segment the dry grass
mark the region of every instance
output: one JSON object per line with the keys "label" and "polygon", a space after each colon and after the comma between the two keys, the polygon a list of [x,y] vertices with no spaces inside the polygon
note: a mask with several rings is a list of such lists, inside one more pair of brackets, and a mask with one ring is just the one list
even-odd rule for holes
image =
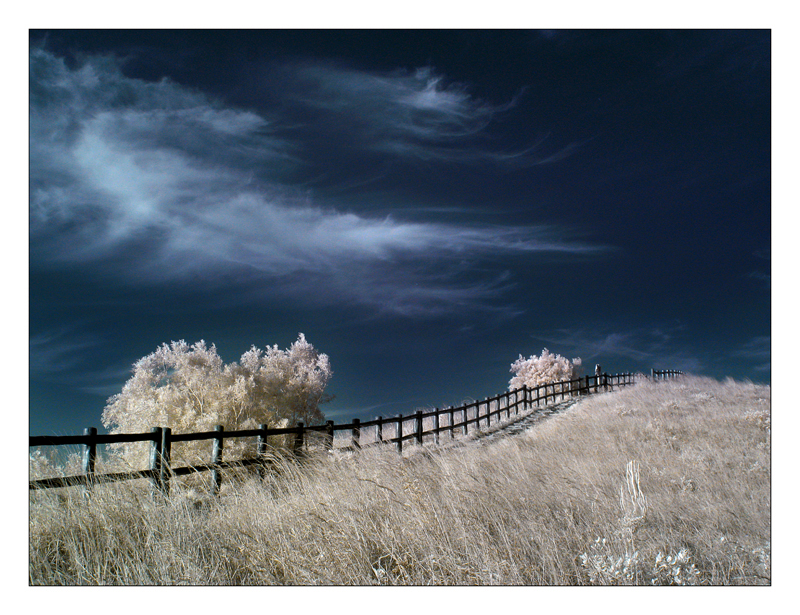
{"label": "dry grass", "polygon": [[639,385],[614,393],[590,397],[568,412],[550,419],[528,433],[484,445],[419,449],[410,445],[402,458],[390,447],[312,460],[302,467],[286,462],[280,477],[223,484],[223,496],[214,500],[194,491],[177,489],[168,500],[159,500],[133,484],[99,488],[87,502],[76,488],[62,501],[50,492],[30,495],[30,584],[304,584],[309,585],[426,584],[761,584],[770,583],[770,387],[688,378],[679,382]]}

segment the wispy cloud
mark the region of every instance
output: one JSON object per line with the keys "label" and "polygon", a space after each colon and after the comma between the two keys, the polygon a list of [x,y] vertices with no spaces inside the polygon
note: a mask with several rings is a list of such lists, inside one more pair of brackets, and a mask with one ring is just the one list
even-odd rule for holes
{"label": "wispy cloud", "polygon": [[626,359],[640,365],[643,370],[649,367],[657,369],[676,369],[689,373],[700,373],[705,365],[700,358],[687,353],[684,342],[679,337],[682,327],[676,325],[666,327],[636,327],[619,331],[613,331],[608,328],[557,330],[551,333],[537,334],[534,338],[550,345],[551,350],[563,355],[580,356],[587,367],[591,363]]}
{"label": "wispy cloud", "polygon": [[99,365],[96,358],[106,352],[110,344],[104,337],[86,330],[86,324],[80,322],[35,332],[30,336],[29,347],[29,376],[39,381],[67,385],[81,391],[106,398],[119,392],[123,383],[130,377],[133,367],[129,364],[120,364],[115,361]]}
{"label": "wispy cloud", "polygon": [[[431,314],[466,306],[481,306],[502,295],[509,283],[501,270],[476,275],[471,265],[495,254],[554,252],[571,255],[596,254],[605,248],[580,241],[561,228],[546,226],[477,226],[355,214],[291,181],[291,173],[311,146],[261,112],[231,108],[210,97],[168,81],[148,82],[125,77],[112,58],[90,58],[74,69],[44,50],[31,50],[31,252],[33,265],[90,264],[97,270],[132,283],[188,282],[201,275],[212,284],[224,274],[263,289],[265,279],[272,295],[308,294],[307,282],[313,279],[317,301],[360,303],[403,314]],[[369,146],[388,151],[406,147],[438,157],[455,159],[462,155],[446,144],[482,130],[494,115],[514,105],[494,107],[472,99],[461,86],[447,86],[429,71],[380,77],[354,72],[306,68],[301,76],[317,80],[318,88],[305,94],[304,103],[343,113],[375,135]]]}
{"label": "wispy cloud", "polygon": [[753,365],[753,369],[760,372],[765,372],[771,370],[771,340],[770,336],[756,336],[746,342],[733,352],[733,356],[741,357],[745,357],[751,361]]}
{"label": "wispy cloud", "polygon": [[554,152],[545,151],[546,137],[520,151],[505,151],[490,147],[490,138],[486,130],[497,117],[509,112],[517,106],[520,95],[500,104],[493,104],[472,96],[466,85],[449,81],[429,66],[412,71],[398,71],[383,73],[363,71],[332,64],[297,63],[283,69],[291,73],[287,95],[294,102],[321,115],[324,125],[336,128],[338,136],[373,151],[408,159],[465,164],[489,163],[512,169],[550,163],[565,159],[580,147],[580,143],[572,143]]}
{"label": "wispy cloud", "polygon": [[32,374],[47,376],[56,376],[67,373],[85,362],[88,351],[97,347],[103,342],[93,335],[81,334],[73,328],[67,327],[60,328],[41,332],[30,336],[29,347],[29,367]]}
{"label": "wispy cloud", "polygon": [[[747,275],[752,279],[757,280],[763,287],[768,289],[771,288],[771,276],[770,269],[764,270],[760,268],[752,271]],[[769,248],[757,250],[752,254],[760,261],[764,260],[769,261],[771,260],[771,253]]]}

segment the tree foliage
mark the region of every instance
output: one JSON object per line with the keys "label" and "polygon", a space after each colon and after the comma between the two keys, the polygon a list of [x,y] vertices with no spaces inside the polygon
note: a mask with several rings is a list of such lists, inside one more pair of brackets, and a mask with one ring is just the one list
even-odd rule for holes
{"label": "tree foliage", "polygon": [[509,390],[519,389],[524,385],[532,388],[547,383],[573,379],[579,377],[579,369],[582,363],[580,358],[575,358],[571,361],[560,355],[552,353],[544,347],[541,356],[532,355],[526,359],[521,355],[511,366],[511,371],[516,375],[509,381]]}
{"label": "tree foliage", "polygon": [[[242,355],[238,362],[224,364],[213,344],[208,348],[203,340],[191,345],[182,340],[163,345],[134,364],[133,374],[120,393],[109,398],[102,417],[103,424],[113,433],[132,433],[149,431],[153,426],[170,427],[174,433],[210,431],[218,424],[229,430],[257,428],[260,423],[275,427],[293,426],[300,420],[308,425],[321,423],[325,418],[318,406],[331,399],[324,392],[332,373],[328,356],[318,352],[302,333],[287,351],[274,346],[262,350],[254,346]],[[176,443],[172,451],[173,459],[196,462],[208,462],[208,441]],[[120,445],[118,449],[127,462],[140,466],[146,463],[147,449],[142,446]],[[253,452],[254,441],[225,441],[225,456],[229,458]]]}

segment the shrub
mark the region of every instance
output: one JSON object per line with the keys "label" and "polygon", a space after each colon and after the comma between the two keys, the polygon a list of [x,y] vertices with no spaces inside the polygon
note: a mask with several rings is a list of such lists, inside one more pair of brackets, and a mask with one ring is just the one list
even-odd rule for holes
{"label": "shrub", "polygon": [[[103,412],[102,423],[114,433],[144,432],[155,426],[170,427],[174,433],[208,431],[221,424],[228,430],[257,428],[260,423],[274,427],[293,426],[299,420],[311,425],[325,420],[318,406],[331,398],[323,393],[332,373],[327,355],[319,353],[301,334],[288,350],[283,351],[274,346],[262,351],[254,346],[242,355],[239,361],[224,365],[213,344],[208,348],[203,340],[190,346],[183,340],[166,344],[135,363],[133,375],[124,386],[122,392],[110,398]],[[176,443],[172,450],[173,459],[191,462],[206,462],[208,458],[208,442]],[[131,465],[140,467],[147,464],[148,447],[140,443],[115,445],[117,452]],[[254,454],[255,440],[226,442],[226,457]]]}
{"label": "shrub", "polygon": [[574,358],[571,362],[560,355],[552,353],[545,347],[540,356],[533,355],[526,359],[521,355],[511,366],[511,371],[516,375],[509,381],[509,390],[519,389],[524,385],[532,388],[547,383],[573,379],[579,377],[579,369],[581,365],[581,358]]}

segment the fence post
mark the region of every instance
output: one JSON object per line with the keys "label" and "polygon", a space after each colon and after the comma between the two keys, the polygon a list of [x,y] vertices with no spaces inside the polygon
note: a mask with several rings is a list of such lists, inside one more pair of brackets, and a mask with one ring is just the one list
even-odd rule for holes
{"label": "fence post", "polygon": [[[212,459],[212,464],[218,464],[222,461],[223,445],[224,447],[223,437],[224,427],[221,425],[216,425],[213,430],[218,433],[213,440]],[[212,485],[212,495],[218,495],[220,492],[222,477],[220,468],[214,468],[211,473]]]}
{"label": "fence post", "polygon": [[329,419],[326,423],[326,429],[325,446],[328,451],[330,451],[333,449],[334,431],[334,421]]}
{"label": "fence post", "polygon": [[383,439],[382,428],[382,420],[383,422],[382,416],[378,416],[376,420],[377,420],[376,429],[376,443],[382,443]]}
{"label": "fence post", "polygon": [[82,471],[87,477],[87,481],[84,492],[86,496],[91,492],[94,473],[95,473],[96,451],[97,444],[95,439],[97,434],[97,429],[94,427],[84,428],[84,436],[88,437],[84,445],[82,456]]}
{"label": "fence post", "polygon": [[299,458],[302,454],[302,450],[304,442],[304,424],[302,421],[298,421],[296,425],[298,430],[295,435],[293,447],[293,453],[296,458]]}
{"label": "fence post", "polygon": [[454,420],[454,411],[452,406],[448,406],[449,429],[450,439],[454,439],[454,426],[453,428]]}
{"label": "fence post", "polygon": [[153,435],[151,443],[150,462],[150,469],[152,473],[151,483],[157,492],[160,488],[160,473],[161,455],[162,431],[162,427],[154,427],[150,429]]}
{"label": "fence post", "polygon": [[422,411],[418,410],[416,413],[416,440],[418,445],[422,446],[422,434],[423,430],[422,421]]}
{"label": "fence post", "polygon": [[396,447],[398,454],[402,454],[403,444],[402,438],[403,434],[402,432],[403,430],[403,418],[402,414],[398,414],[396,418],[397,423],[396,432]]}
{"label": "fence post", "polygon": [[434,419],[434,444],[439,446],[440,442],[439,430],[440,428],[440,410],[437,408],[435,408]]}
{"label": "fence post", "polygon": [[468,433],[468,406],[464,406],[462,410],[463,423],[462,428],[462,435],[467,437]]}
{"label": "fence post", "polygon": [[[523,411],[526,411],[528,408],[528,402],[529,398],[528,389],[527,385],[523,385],[522,389],[523,391]],[[519,406],[517,403],[515,406],[515,414],[519,414]]]}
{"label": "fence post", "polygon": [[162,431],[161,456],[162,460],[161,461],[160,473],[161,479],[161,488],[164,494],[168,497],[170,490],[170,480],[171,470],[170,466],[171,450],[171,427],[165,427]]}
{"label": "fence post", "polygon": [[266,463],[267,441],[267,434],[268,424],[260,424],[258,429],[262,432],[257,437],[257,456],[261,461],[259,468],[259,474],[263,480],[266,476]]}
{"label": "fence post", "polygon": [[353,450],[360,450],[360,419],[356,418],[352,420],[353,426],[351,433],[351,443]]}

